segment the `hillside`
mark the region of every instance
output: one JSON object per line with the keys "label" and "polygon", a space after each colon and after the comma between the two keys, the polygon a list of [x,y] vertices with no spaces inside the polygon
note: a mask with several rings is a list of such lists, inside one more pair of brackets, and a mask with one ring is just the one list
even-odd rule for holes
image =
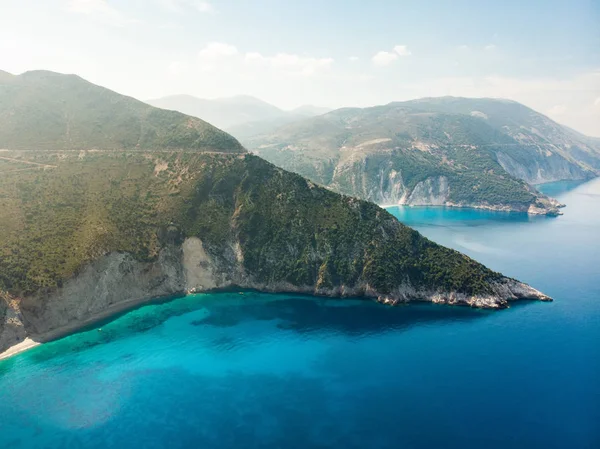
{"label": "hillside", "polygon": [[302,105],[290,111],[291,113],[308,117],[316,116],[324,114],[330,112],[332,109],[326,107],[322,107],[313,105]]}
{"label": "hillside", "polygon": [[500,100],[445,97],[396,103],[364,109],[346,108],[286,125],[272,132],[243,139],[247,147],[268,160],[339,192],[360,197],[381,204],[446,205],[522,211],[533,213],[556,214],[558,203],[543,196],[527,184],[566,179],[586,179],[600,174],[600,146],[592,139],[580,135],[517,103]]}
{"label": "hillside", "polygon": [[161,110],[134,99],[92,84],[75,75],[65,75],[44,71],[33,71],[17,76],[0,76],[0,148],[9,149],[158,149],[197,149],[240,153],[245,150],[234,138],[202,120],[184,115],[178,112]]}
{"label": "hillside", "polygon": [[[141,301],[191,292],[235,287],[252,288],[263,291],[302,292],[330,296],[367,296],[389,304],[414,300],[492,308],[506,307],[509,299],[550,299],[531,287],[496,273],[463,255],[429,241],[374,204],[333,193],[250,154],[239,153],[238,142],[231,138],[232,152],[198,151],[197,146],[211,148],[196,140],[190,148],[141,150],[134,142],[126,149],[49,148],[45,150],[0,150],[0,166],[0,317],[0,351],[28,337],[41,341]],[[61,120],[64,111],[41,99],[56,98],[62,82],[42,83],[47,89],[33,89],[27,101],[38,104],[39,118]],[[92,109],[107,110],[114,101],[133,101],[107,92]],[[25,123],[31,110],[13,107],[13,122]],[[71,135],[104,135],[77,128],[85,121],[72,121]],[[12,135],[11,147],[28,147],[31,137],[23,134],[23,141]],[[50,131],[51,140],[39,134],[40,140],[57,146],[61,141]],[[171,114],[177,129],[181,115]],[[51,130],[44,122],[38,122],[39,130]]]}

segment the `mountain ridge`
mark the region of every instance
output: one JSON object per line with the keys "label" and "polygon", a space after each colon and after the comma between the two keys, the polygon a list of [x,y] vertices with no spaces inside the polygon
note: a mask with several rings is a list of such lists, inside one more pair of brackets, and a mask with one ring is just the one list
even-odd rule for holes
{"label": "mountain ridge", "polygon": [[275,119],[285,117],[288,113],[277,107],[255,97],[244,95],[212,99],[205,99],[186,94],[163,97],[146,101],[150,105],[164,109],[173,110],[208,121],[221,129],[225,129],[250,122]]}
{"label": "mountain ridge", "polygon": [[65,75],[47,71],[30,71],[10,78],[0,79],[2,90],[0,94],[0,147],[7,149],[97,149],[116,150],[128,148],[148,149],[157,148],[175,149],[182,148],[209,151],[244,152],[245,150],[236,139],[202,120],[173,111],[167,111],[154,108],[138,100],[90,83],[76,75]]}

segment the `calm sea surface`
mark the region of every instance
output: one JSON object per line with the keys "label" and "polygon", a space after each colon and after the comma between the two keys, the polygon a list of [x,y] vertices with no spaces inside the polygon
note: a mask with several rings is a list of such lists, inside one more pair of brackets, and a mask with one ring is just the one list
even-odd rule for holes
{"label": "calm sea surface", "polygon": [[79,333],[0,362],[0,448],[360,448],[600,448],[600,179],[585,184],[557,183],[543,188],[567,204],[564,217],[552,218],[440,208],[393,208],[389,211],[433,240],[457,249],[506,274],[521,279],[555,298],[555,303],[526,302],[498,312],[422,304],[390,308],[359,300],[325,300],[299,296],[254,294],[202,294],[137,309],[93,330]]}

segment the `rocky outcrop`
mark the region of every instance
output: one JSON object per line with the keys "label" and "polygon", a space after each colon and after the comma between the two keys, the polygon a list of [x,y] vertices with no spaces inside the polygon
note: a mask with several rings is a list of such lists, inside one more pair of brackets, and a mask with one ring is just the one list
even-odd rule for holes
{"label": "rocky outcrop", "polygon": [[231,245],[224,257],[213,257],[205,249],[202,241],[196,237],[181,240],[176,229],[171,228],[169,242],[162,248],[156,261],[149,263],[136,261],[129,253],[109,253],[89,264],[60,288],[47,290],[18,300],[5,294],[0,302],[0,352],[28,338],[37,341],[46,341],[72,331],[94,321],[152,299],[235,287],[253,289],[266,292],[290,292],[332,297],[368,297],[384,304],[394,305],[414,301],[426,301],[436,303],[495,309],[505,308],[511,300],[523,299],[550,300],[547,296],[523,283],[507,278],[493,284],[493,294],[483,295],[467,295],[463,293],[416,288],[408,283],[402,283],[390,293],[382,294],[360,279],[353,285],[342,285],[326,288],[316,285],[296,285],[286,282],[257,282],[251,273],[247,273],[243,265],[243,255],[238,244]]}
{"label": "rocky outcrop", "polygon": [[27,334],[22,318],[19,301],[15,298],[5,293],[0,292],[0,352],[9,347],[19,343],[25,339]]}
{"label": "rocky outcrop", "polygon": [[445,176],[428,178],[424,181],[418,183],[414,188],[408,197],[403,204],[419,206],[422,205],[433,205],[433,206],[446,204],[450,195],[450,191],[448,181]]}
{"label": "rocky outcrop", "polygon": [[405,288],[396,290],[393,295],[378,295],[377,301],[385,304],[394,305],[402,302],[419,301],[431,302],[436,304],[461,305],[478,308],[493,309],[498,309],[507,308],[510,301],[522,299],[532,299],[544,301],[551,301],[551,298],[524,283],[509,278],[505,278],[500,281],[493,284],[494,294],[482,295],[466,295],[462,293],[452,292],[419,291],[409,286]]}
{"label": "rocky outcrop", "polygon": [[519,162],[507,154],[502,152],[496,153],[498,162],[506,172],[515,177],[521,179],[530,184],[539,184],[563,180],[572,180],[587,179],[595,176],[593,172],[585,170],[577,163],[571,162],[557,154],[552,153],[540,155],[526,165]]}
{"label": "rocky outcrop", "polygon": [[[547,197],[536,192],[537,198],[536,202],[532,204],[505,204],[473,203],[458,203],[451,200],[451,186],[446,176],[432,177],[420,182],[412,189],[408,189],[404,184],[400,172],[390,169],[380,173],[378,187],[368,190],[367,194],[361,194],[366,198],[379,204],[390,205],[423,206],[441,206],[463,208],[469,208],[508,212],[521,212],[536,215],[556,216],[561,215],[560,208],[565,206],[554,199]],[[360,196],[361,192],[352,192],[352,194]],[[363,180],[362,186],[367,184],[367,180]]]}

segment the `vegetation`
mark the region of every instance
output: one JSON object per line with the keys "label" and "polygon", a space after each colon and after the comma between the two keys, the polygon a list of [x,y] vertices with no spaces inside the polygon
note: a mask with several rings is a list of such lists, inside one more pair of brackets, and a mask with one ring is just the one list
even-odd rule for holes
{"label": "vegetation", "polygon": [[92,84],[74,75],[65,75],[42,71],[36,71],[17,76],[0,77],[0,148],[37,150],[134,149],[146,150],[157,149],[182,149],[239,153],[244,151],[243,147],[230,135],[201,120],[177,112],[158,109],[129,97],[123,96],[104,88]]}
{"label": "vegetation", "polygon": [[433,98],[362,109],[354,108],[340,109],[319,117],[308,119],[284,126],[271,133],[252,137],[244,143],[257,154],[286,169],[294,171],[334,190],[376,202],[389,198],[391,169],[400,174],[402,186],[410,192],[419,182],[444,175],[448,180],[450,194],[449,201],[455,204],[502,206],[524,211],[543,197],[519,178],[510,174],[498,161],[500,152],[535,177],[540,169],[552,176],[553,166],[557,166],[561,175],[566,171],[576,177],[588,177],[600,173],[600,145],[561,126],[525,107],[513,102],[485,99]]}
{"label": "vegetation", "polygon": [[[430,242],[375,205],[328,191],[246,152],[235,139],[200,120],[173,112],[160,110],[93,85],[77,77],[44,72],[31,72],[18,76],[0,74],[0,147],[9,149],[0,152],[0,291],[19,296],[59,287],[91,261],[111,252],[127,252],[140,261],[154,261],[164,246],[192,236],[201,238],[205,249],[222,267],[233,267],[236,257],[232,250],[239,245],[245,270],[252,278],[265,283],[287,282],[295,285],[322,288],[367,284],[385,294],[408,281],[415,287],[472,294],[490,292],[490,282],[501,276],[463,255]],[[419,168],[407,182],[414,183],[427,174],[429,154],[418,158],[403,152],[403,165],[410,163]],[[339,146],[352,135],[344,128],[327,142]],[[333,165],[329,165],[318,176],[333,177]]]}
{"label": "vegetation", "polygon": [[387,212],[370,203],[339,195],[314,185],[297,175],[283,171],[255,156],[175,152],[7,152],[11,158],[56,167],[4,172],[0,180],[0,227],[5,231],[0,242],[0,289],[19,295],[59,286],[91,260],[112,251],[126,251],[143,261],[155,260],[163,242],[164,228],[177,225],[185,236],[198,236],[215,259],[222,258],[232,243],[239,241],[244,257],[244,266],[257,280],[265,282],[285,281],[297,285],[316,285],[321,288],[343,285],[355,285],[362,279],[383,293],[390,291],[407,279],[415,286],[475,293],[488,292],[490,281],[500,276],[461,254],[439,246],[401,224]]}

